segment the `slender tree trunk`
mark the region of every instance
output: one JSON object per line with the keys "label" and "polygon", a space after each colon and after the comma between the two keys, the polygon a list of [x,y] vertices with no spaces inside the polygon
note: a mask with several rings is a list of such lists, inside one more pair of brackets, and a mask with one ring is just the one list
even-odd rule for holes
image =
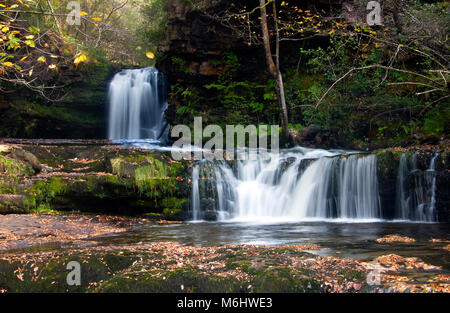
{"label": "slender tree trunk", "polygon": [[394,0],[393,3],[393,17],[395,25],[397,29],[398,33],[402,33],[403,31],[402,23],[401,23],[399,15],[399,11],[401,10],[400,6],[401,4],[399,0]]}
{"label": "slender tree trunk", "polygon": [[284,86],[279,64],[279,35],[278,26],[276,22],[276,6],[274,1],[273,4],[273,9],[275,18],[276,38],[276,65],[274,61],[271,50],[269,30],[268,27],[266,6],[267,4],[266,0],[260,0],[261,24],[266,60],[269,72],[275,80],[276,84],[276,92],[278,100],[278,104],[280,111],[281,122],[282,130],[282,134],[285,138],[289,138],[288,119],[288,115],[286,103],[285,99]]}
{"label": "slender tree trunk", "polygon": [[59,35],[61,37],[63,37],[63,34],[58,20],[56,16],[52,6],[50,0],[47,0],[47,3],[49,7],[51,14],[52,15],[55,22],[56,27]]}

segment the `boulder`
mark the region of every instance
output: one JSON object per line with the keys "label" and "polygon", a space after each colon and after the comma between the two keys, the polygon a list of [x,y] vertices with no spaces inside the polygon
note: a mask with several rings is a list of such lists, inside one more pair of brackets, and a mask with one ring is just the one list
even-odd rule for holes
{"label": "boulder", "polygon": [[18,147],[14,147],[11,149],[10,156],[14,159],[20,161],[25,164],[30,168],[37,174],[41,172],[42,168],[42,166],[36,156],[29,152],[23,150],[22,148]]}
{"label": "boulder", "polygon": [[312,125],[305,127],[299,132],[290,128],[289,132],[290,136],[293,143],[294,144],[307,147],[322,147],[327,146],[325,132],[326,134],[326,130],[319,127],[315,125]]}

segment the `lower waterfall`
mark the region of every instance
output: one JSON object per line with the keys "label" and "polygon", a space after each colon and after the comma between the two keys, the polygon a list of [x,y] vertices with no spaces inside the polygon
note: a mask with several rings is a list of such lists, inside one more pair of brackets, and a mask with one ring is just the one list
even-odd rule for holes
{"label": "lower waterfall", "polygon": [[406,154],[402,154],[399,165],[397,184],[397,201],[396,205],[397,211],[396,217],[400,219],[428,222],[437,222],[436,205],[436,175],[435,166],[436,160],[439,155],[435,154],[431,159],[427,170],[419,171],[417,163],[417,152],[411,157],[411,171],[408,167],[408,162]]}
{"label": "lower waterfall", "polygon": [[367,220],[381,219],[381,213],[375,155],[342,155],[342,152],[316,149],[296,148],[276,154],[272,154],[267,158],[259,158],[255,160],[235,161],[230,163],[226,161],[201,161],[193,168],[192,211],[194,220],[207,219],[253,221],[283,221],[290,220],[294,221],[322,219]]}

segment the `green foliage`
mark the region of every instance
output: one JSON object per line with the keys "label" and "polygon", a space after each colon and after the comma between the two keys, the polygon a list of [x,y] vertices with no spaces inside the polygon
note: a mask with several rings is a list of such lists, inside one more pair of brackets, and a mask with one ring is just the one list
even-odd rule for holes
{"label": "green foliage", "polygon": [[[435,135],[440,136],[446,134],[446,121],[448,117],[446,106],[429,106],[440,95],[425,97],[414,94],[425,89],[419,85],[397,85],[393,87],[388,83],[395,83],[416,81],[418,77],[406,72],[392,71],[388,73],[383,69],[374,67],[364,70],[355,70],[334,86],[319,106],[315,105],[328,88],[351,69],[389,62],[395,52],[388,46],[379,45],[362,37],[332,35],[328,45],[307,49],[299,49],[304,61],[303,72],[289,72],[285,80],[286,97],[290,112],[291,122],[306,125],[314,124],[326,129],[335,139],[335,143],[345,145],[356,143],[360,148],[370,141],[372,145],[387,145],[410,140],[413,134]],[[427,74],[433,63],[427,58],[419,58],[416,63],[417,69],[397,60],[393,63],[393,67],[422,72]]]}
{"label": "green foliage", "polygon": [[199,103],[200,99],[199,92],[195,87],[188,87],[186,88],[179,84],[176,84],[171,86],[172,97],[178,98],[183,100],[182,104],[177,109],[177,114],[182,115],[188,115],[192,117],[196,115],[199,108]]}
{"label": "green foliage", "polygon": [[190,69],[188,66],[187,61],[186,61],[179,57],[174,57],[176,56],[172,57],[172,62],[175,66],[175,70],[181,72],[185,74],[189,74],[190,73]]}
{"label": "green foliage", "polygon": [[157,45],[164,39],[165,35],[165,30],[167,22],[167,14],[164,8],[168,0],[153,0],[151,1],[146,1],[141,4],[141,11],[143,16],[142,20],[138,21],[140,25],[137,29],[137,35],[142,34],[142,43],[146,46],[147,50],[157,51]]}
{"label": "green foliage", "polygon": [[51,177],[46,180],[41,181],[36,183],[32,188],[26,191],[28,196],[24,203],[26,208],[29,210],[37,212],[51,212],[51,204],[55,197],[65,194],[68,190],[67,183],[62,180],[64,179],[57,177]]}
{"label": "green foliage", "polygon": [[217,99],[219,105],[232,114],[229,124],[243,123],[248,124],[248,117],[244,116],[250,114],[256,116],[256,122],[263,120],[269,120],[275,118],[266,118],[273,113],[268,108],[273,105],[277,98],[273,91],[274,81],[260,81],[238,80],[241,64],[237,55],[227,51],[220,60],[215,60],[212,64],[218,68],[222,68],[222,73],[217,80],[204,86],[207,90],[214,91],[214,98]]}
{"label": "green foliage", "polygon": [[424,129],[426,133],[435,135],[439,136],[443,136],[446,132],[448,133],[449,122],[450,118],[450,109],[448,105],[443,105],[442,108],[440,106],[431,111],[429,111],[425,118],[424,123]]}
{"label": "green foliage", "polygon": [[19,177],[28,176],[33,174],[31,170],[23,164],[14,160],[8,158],[1,155],[0,156],[0,173],[14,179]]}

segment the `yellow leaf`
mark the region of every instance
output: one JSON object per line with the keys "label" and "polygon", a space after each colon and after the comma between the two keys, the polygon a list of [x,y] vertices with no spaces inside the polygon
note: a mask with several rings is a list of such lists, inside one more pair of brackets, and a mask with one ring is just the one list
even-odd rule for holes
{"label": "yellow leaf", "polygon": [[81,11],[80,14],[80,16],[86,16],[89,14],[83,11]]}
{"label": "yellow leaf", "polygon": [[155,57],[154,53],[149,51],[150,52],[146,52],[146,56],[151,59],[154,59]]}
{"label": "yellow leaf", "polygon": [[85,62],[87,60],[87,56],[85,54],[81,54],[79,55],[74,59],[74,63],[76,67],[80,64],[78,63]]}
{"label": "yellow leaf", "polygon": [[26,39],[30,40],[34,38],[34,35],[28,35],[24,37],[26,38],[24,39]]}
{"label": "yellow leaf", "polygon": [[19,62],[22,62],[28,58],[28,56],[25,56],[21,58]]}
{"label": "yellow leaf", "polygon": [[102,18],[94,17],[89,18],[94,21],[100,22],[101,20],[102,22]]}
{"label": "yellow leaf", "polygon": [[12,67],[13,65],[13,63],[8,61],[9,62],[5,62],[1,64],[8,67]]}
{"label": "yellow leaf", "polygon": [[56,65],[54,64],[52,64],[48,66],[50,70],[51,69],[56,69]]}

